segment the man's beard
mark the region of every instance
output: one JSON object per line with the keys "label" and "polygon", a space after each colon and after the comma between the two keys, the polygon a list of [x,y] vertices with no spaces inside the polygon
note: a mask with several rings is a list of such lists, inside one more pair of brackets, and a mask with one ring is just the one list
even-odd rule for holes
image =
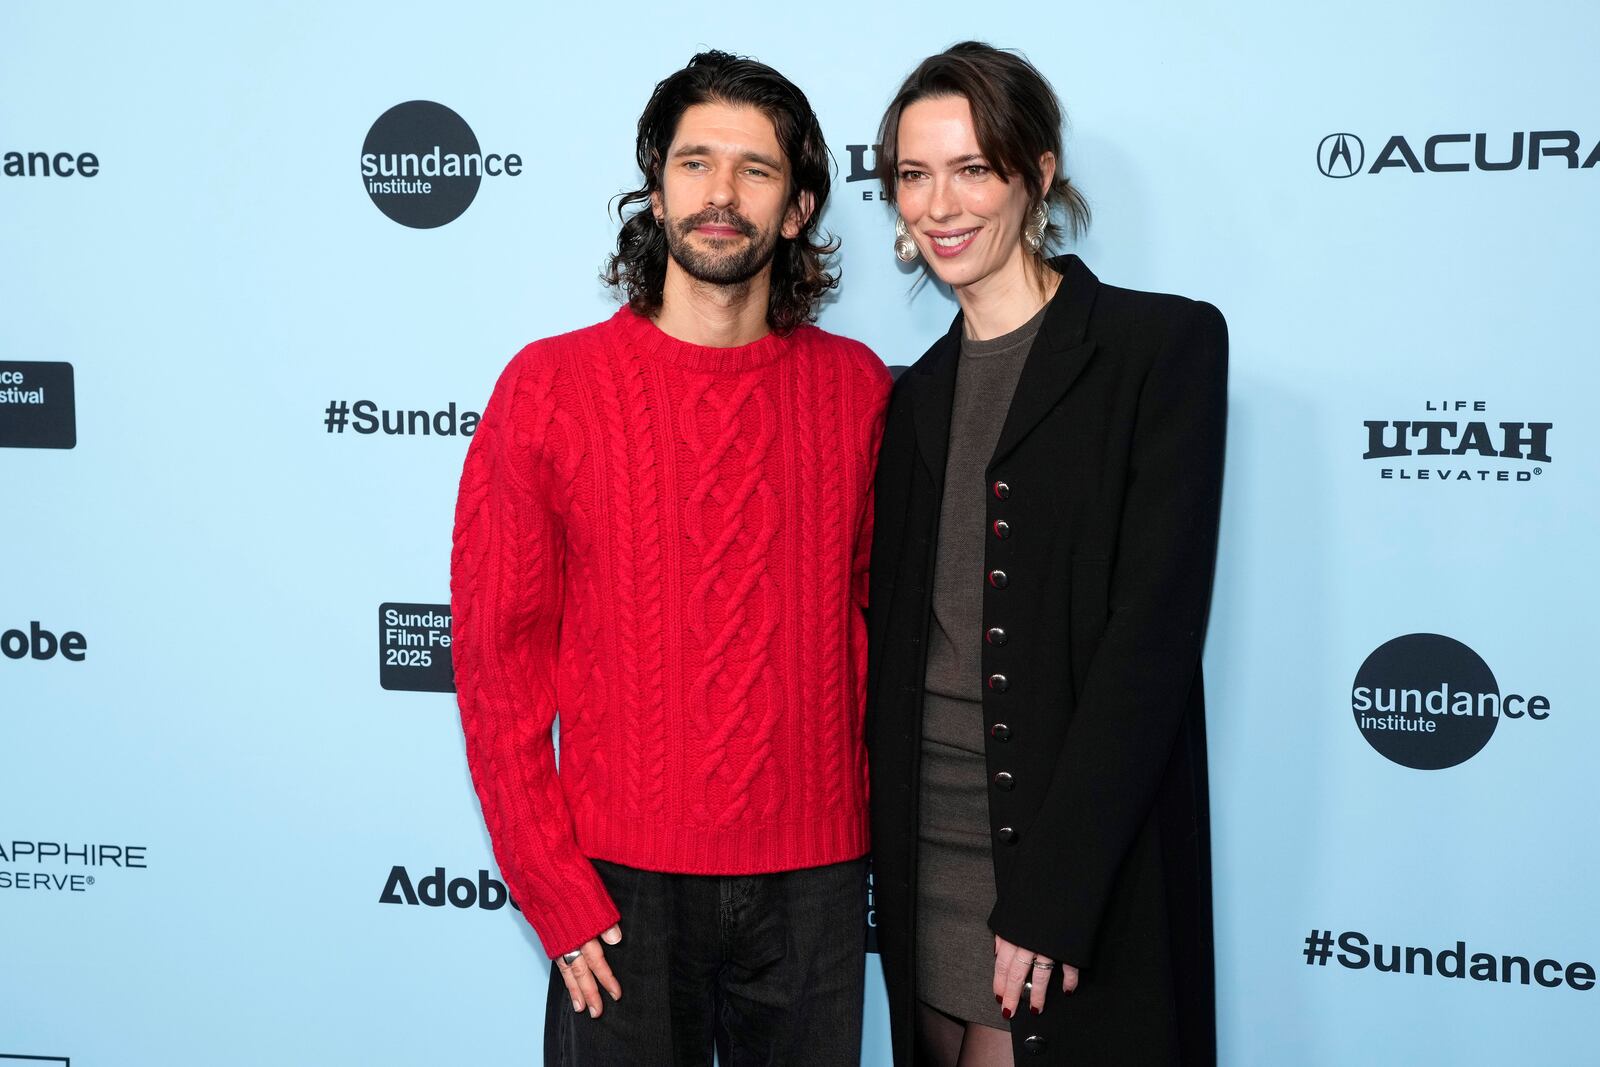
{"label": "man's beard", "polygon": [[[746,284],[769,265],[773,257],[778,236],[777,228],[764,234],[752,223],[736,212],[710,209],[681,220],[670,220],[663,228],[669,253],[682,269],[697,281],[718,286],[736,286]],[[689,244],[692,231],[705,224],[733,227],[747,239],[740,248],[721,253],[704,251]]]}

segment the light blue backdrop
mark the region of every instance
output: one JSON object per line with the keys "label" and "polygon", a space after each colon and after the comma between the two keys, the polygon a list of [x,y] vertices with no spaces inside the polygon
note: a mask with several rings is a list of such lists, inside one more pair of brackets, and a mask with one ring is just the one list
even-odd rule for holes
{"label": "light blue backdrop", "polygon": [[[380,904],[391,870],[472,878],[493,864],[465,766],[453,696],[381,689],[374,623],[380,603],[444,603],[454,488],[468,438],[328,432],[327,405],[369,399],[380,408],[479,410],[500,367],[526,341],[600,319],[613,305],[595,275],[615,233],[606,198],[633,185],[633,125],[653,83],[705,45],[758,55],[808,90],[841,167],[826,224],[843,238],[844,288],[822,325],[864,339],[890,364],[910,363],[949,322],[951,301],[896,269],[888,212],[847,177],[850,144],[870,144],[885,100],[916,60],[966,36],[1023,48],[1058,88],[1073,119],[1066,168],[1091,199],[1096,224],[1078,250],[1106,282],[1204,297],[1224,309],[1232,331],[1231,416],[1221,559],[1208,649],[1220,1052],[1224,1064],[1568,1063],[1592,1059],[1600,992],[1307,964],[1311,931],[1358,931],[1377,942],[1597,963],[1595,567],[1600,491],[1592,411],[1600,390],[1593,317],[1600,172],[1546,156],[1538,169],[1322,174],[1324,136],[1356,134],[1369,169],[1395,134],[1420,156],[1434,134],[1485,134],[1491,162],[1532,130],[1574,130],[1580,163],[1600,138],[1599,11],[1587,3],[1352,3],[1306,9],[1247,3],[771,5],[105,4],[9,3],[0,8],[0,151],[95,152],[94,177],[0,177],[0,362],[71,362],[77,391],[75,449],[0,448],[0,628],[83,633],[85,659],[0,659],[0,1053],[109,1065],[537,1063],[547,964],[514,912]],[[1547,720],[1502,720],[1485,750],[1455,768],[1422,772],[1386,760],[1357,730],[1348,701],[1358,667],[1384,641],[1419,631],[1453,636],[1484,658],[1502,690],[1549,697]],[[438,100],[467,120],[485,152],[520,153],[524,172],[486,180],[466,214],[440,229],[410,230],[381,215],[359,184],[358,152],[376,117],[410,99]],[[1550,461],[1453,456],[1363,460],[1370,420],[1546,421]],[[143,869],[19,855],[13,841],[142,847]],[[880,980],[872,963],[865,1064],[888,1063]],[[1507,482],[1417,479],[1428,467],[1512,472]],[[1481,413],[1439,415],[1427,403],[1483,401]],[[1434,161],[1472,160],[1472,144],[1445,141]],[[75,891],[37,884],[73,872],[96,877]]]}

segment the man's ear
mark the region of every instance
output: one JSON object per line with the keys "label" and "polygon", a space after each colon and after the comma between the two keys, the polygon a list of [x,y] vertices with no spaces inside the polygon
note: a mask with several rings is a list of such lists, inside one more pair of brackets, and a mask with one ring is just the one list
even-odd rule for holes
{"label": "man's ear", "polygon": [[786,212],[781,232],[785,239],[795,239],[811,218],[815,209],[815,195],[809,191],[801,191]]}
{"label": "man's ear", "polygon": [[660,173],[660,159],[658,153],[652,150],[651,157],[651,173],[647,176],[649,183],[655,186],[649,197],[651,212],[658,225],[664,225],[665,219],[665,212],[661,190]]}

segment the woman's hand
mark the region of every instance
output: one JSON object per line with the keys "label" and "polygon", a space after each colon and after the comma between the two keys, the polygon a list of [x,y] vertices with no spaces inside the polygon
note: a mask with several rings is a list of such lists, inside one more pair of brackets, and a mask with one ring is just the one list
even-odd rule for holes
{"label": "woman's hand", "polygon": [[587,1009],[591,1017],[599,1017],[604,1009],[598,988],[603,987],[614,1001],[620,999],[621,989],[606,960],[602,944],[615,945],[622,939],[619,923],[577,949],[578,953],[569,963],[565,957],[557,957],[553,962],[559,969],[572,1001],[575,1013]]}
{"label": "woman's hand", "polygon": [[1020,947],[996,935],[993,987],[997,1002],[1001,1004],[1003,1017],[1008,1020],[1018,1011],[1025,988],[1029,985],[1029,1010],[1034,1014],[1040,1014],[1044,1006],[1046,989],[1052,971],[1060,969],[1063,992],[1071,994],[1078,986],[1079,970]]}

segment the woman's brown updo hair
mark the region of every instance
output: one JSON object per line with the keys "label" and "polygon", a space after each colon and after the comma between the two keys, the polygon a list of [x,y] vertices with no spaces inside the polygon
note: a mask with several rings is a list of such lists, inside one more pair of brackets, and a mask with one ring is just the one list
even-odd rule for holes
{"label": "woman's brown updo hair", "polygon": [[[878,172],[887,200],[894,203],[898,173],[897,133],[904,109],[917,101],[958,95],[969,102],[979,148],[1003,181],[1020,176],[1034,204],[1043,200],[1052,213],[1043,244],[1047,250],[1058,243],[1062,232],[1055,219],[1064,217],[1066,230],[1075,240],[1085,232],[1091,219],[1087,201],[1064,174],[1061,141],[1062,109],[1048,81],[1022,54],[967,40],[924,60],[906,79],[885,112],[879,130]],[[1050,189],[1044,190],[1039,158],[1048,151],[1056,158],[1056,175]]]}

